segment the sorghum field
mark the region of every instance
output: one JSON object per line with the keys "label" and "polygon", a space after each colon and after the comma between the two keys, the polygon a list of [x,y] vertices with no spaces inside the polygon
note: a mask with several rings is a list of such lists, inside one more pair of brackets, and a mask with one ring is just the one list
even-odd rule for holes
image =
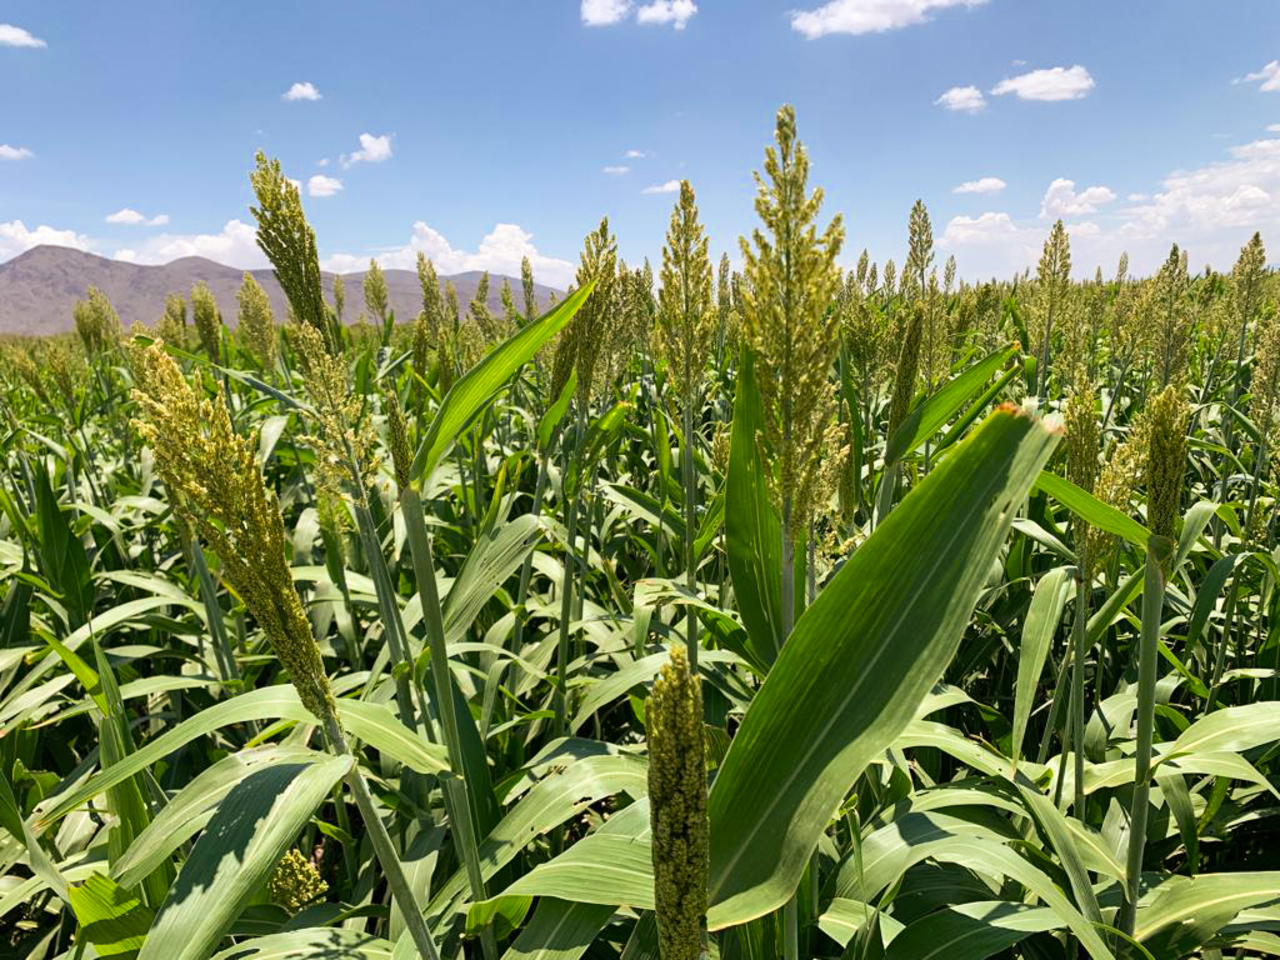
{"label": "sorghum field", "polygon": [[[266,958],[742,958],[1236,958],[1280,955],[1280,594],[1274,536],[1280,319],[1261,237],[1246,235],[1233,271],[1193,273],[1176,245],[1154,277],[1130,277],[1125,261],[1085,283],[1071,281],[1070,237],[1058,222],[1035,273],[970,287],[937,259],[924,204],[911,209],[905,260],[840,269],[845,229],[811,182],[791,109],[782,108],[758,177],[758,227],[736,257],[713,262],[690,184],[682,183],[660,260],[622,264],[607,220],[586,236],[574,290],[540,311],[530,270],[501,317],[440,290],[433,264],[419,257],[423,307],[416,318],[388,316],[385,282],[371,269],[362,291],[326,289],[297,188],[261,153],[251,176],[258,241],[289,298],[289,317],[273,317],[264,290],[248,277],[235,305],[176,290],[163,319],[120,317],[96,290],[75,309],[77,336],[6,345],[0,538],[0,951],[13,957]],[[367,321],[343,324],[361,294]]]}

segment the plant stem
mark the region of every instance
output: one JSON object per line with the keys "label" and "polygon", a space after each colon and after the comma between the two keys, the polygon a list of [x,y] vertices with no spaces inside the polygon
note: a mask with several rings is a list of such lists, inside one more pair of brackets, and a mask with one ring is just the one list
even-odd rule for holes
{"label": "plant stem", "polygon": [[[1071,701],[1074,730],[1074,801],[1073,805],[1075,816],[1084,823],[1085,817],[1084,765],[1085,709],[1085,669],[1087,650],[1087,633],[1089,588],[1083,570],[1078,570],[1076,580],[1077,591],[1075,617],[1073,628],[1073,656]],[[1082,568],[1087,565],[1083,545],[1079,557]]]}
{"label": "plant stem", "polygon": [[233,652],[228,639],[220,605],[217,600],[217,594],[201,544],[197,539],[192,538],[189,542],[190,551],[198,576],[201,594],[209,621],[209,629],[214,639],[215,652],[222,671],[224,684],[227,680],[238,679],[239,675]]}
{"label": "plant stem", "polygon": [[[372,796],[356,761],[346,777],[374,849],[375,854],[385,874],[389,889],[399,908],[420,956],[424,960],[439,960],[440,956],[432,939],[421,910],[417,904],[390,837],[380,817]],[[335,753],[342,756],[352,755],[336,717],[331,714],[324,719],[326,734]]]}
{"label": "plant stem", "polygon": [[[390,649],[390,655],[395,665],[411,666],[411,658],[398,603],[388,574],[379,539],[370,513],[362,502],[357,502],[355,509],[358,527],[374,586],[384,630]],[[420,717],[433,741],[435,737],[428,710],[417,708],[408,668],[395,671],[396,699],[402,722],[412,729],[416,728]]]}
{"label": "plant stem", "polygon": [[1143,597],[1138,672],[1137,740],[1135,759],[1135,777],[1132,803],[1124,898],[1118,920],[1119,929],[1126,935],[1133,936],[1143,864],[1149,806],[1158,646],[1166,581],[1165,568],[1172,555],[1175,543],[1167,538],[1154,535],[1148,541],[1145,581]]}
{"label": "plant stem", "polygon": [[[585,411],[579,406],[574,447],[570,465],[577,473],[577,488],[569,498],[566,522],[568,539],[561,595],[561,604],[557,656],[556,732],[559,737],[567,733],[567,677],[569,657],[569,636],[573,605],[573,583],[576,567],[576,538],[582,476],[581,457],[585,431]],[[562,492],[570,476],[567,469],[562,479]]]}
{"label": "plant stem", "polygon": [[1238,599],[1239,583],[1233,570],[1231,577],[1231,584],[1224,607],[1224,618],[1221,636],[1210,682],[1210,693],[1205,709],[1206,715],[1213,711],[1218,700],[1220,683],[1224,670],[1234,623],[1235,609]]}
{"label": "plant stem", "polygon": [[[1064,657],[1059,667],[1049,711],[1037,756],[1037,763],[1042,765],[1046,763],[1053,733],[1057,726],[1058,718],[1061,711],[1062,694],[1068,675],[1070,658]],[[1055,797],[1055,804],[1059,801],[1060,797]]]}
{"label": "plant stem", "polygon": [[[521,611],[516,623],[512,650],[518,654],[522,650],[524,630],[529,615],[524,609],[528,597],[532,575],[533,553],[529,552],[522,565],[520,580],[516,601],[516,605]],[[539,467],[535,489],[534,499],[531,512],[534,517],[540,517],[549,475],[548,453],[543,452],[539,458]]]}
{"label": "plant stem", "polygon": [[886,464],[882,474],[881,483],[877,497],[874,526],[879,527],[892,510],[894,498],[898,484],[901,468],[900,462],[896,461],[891,464]]}
{"label": "plant stem", "polygon": [[[794,578],[794,539],[791,532],[792,504],[790,496],[784,495],[782,503],[781,546],[781,632],[780,645],[785,644],[793,628],[795,591]],[[784,960],[799,960],[798,921],[798,892],[788,900],[783,909],[784,933]]]}
{"label": "plant stem", "polygon": [[[446,778],[444,785],[447,795],[452,794],[449,812],[455,823],[455,841],[465,865],[473,901],[488,899],[478,853],[478,846],[464,772],[465,764],[454,701],[454,690],[446,645],[442,608],[436,583],[431,538],[424,521],[423,507],[415,489],[410,485],[400,495],[425,624],[435,687],[435,697],[454,776]],[[481,934],[486,960],[497,960],[496,944],[491,926],[486,925]]]}

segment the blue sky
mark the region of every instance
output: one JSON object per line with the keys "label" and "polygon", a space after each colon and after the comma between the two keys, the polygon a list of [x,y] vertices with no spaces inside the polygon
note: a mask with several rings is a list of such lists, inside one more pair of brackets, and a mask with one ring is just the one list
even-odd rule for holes
{"label": "blue sky", "polygon": [[1110,271],[1123,249],[1140,271],[1152,268],[1174,240],[1189,248],[1192,265],[1227,266],[1255,228],[1280,251],[1280,8],[1274,0],[1138,0],[1070,3],[1027,0],[374,0],[353,6],[289,0],[207,2],[6,0],[0,20],[0,261],[43,241],[147,263],[196,252],[236,266],[262,265],[252,239],[247,174],[255,149],[264,149],[301,183],[326,266],[349,271],[376,254],[387,266],[408,266],[421,248],[447,272],[483,267],[510,273],[527,253],[546,282],[565,284],[585,234],[607,213],[629,262],[659,256],[676,180],[691,179],[717,255],[754,226],[753,180],[779,104],[793,103],[829,213],[845,214],[848,264],[867,246],[876,260],[904,257],[908,207],[919,196],[930,209],[941,257],[954,252],[963,276],[1005,275],[1034,263],[1047,228],[1061,215],[1071,230],[1078,272]]}

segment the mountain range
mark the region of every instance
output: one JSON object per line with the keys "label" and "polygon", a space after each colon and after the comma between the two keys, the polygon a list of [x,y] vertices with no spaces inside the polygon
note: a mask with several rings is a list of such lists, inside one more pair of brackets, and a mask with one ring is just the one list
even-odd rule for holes
{"label": "mountain range", "polygon": [[[136,320],[149,327],[162,315],[166,295],[173,293],[188,295],[193,286],[202,280],[215,295],[225,322],[234,326],[237,312],[236,293],[246,272],[200,257],[185,257],[163,265],[142,265],[111,259],[67,247],[42,244],[0,265],[0,334],[47,335],[74,329],[73,306],[94,285],[110,299],[126,329]],[[389,304],[400,323],[412,320],[421,309],[421,289],[416,271],[385,269]],[[344,274],[345,295],[344,321],[354,323],[364,310],[363,273]],[[286,299],[270,268],[250,271],[267,292],[278,321],[285,321]],[[463,312],[474,296],[482,273],[468,272],[440,278],[441,287],[452,280]],[[489,310],[501,316],[501,291],[504,275],[491,275],[488,299]],[[553,288],[537,284],[535,290],[540,310],[545,310]],[[519,278],[509,278],[517,308],[523,312],[523,294]],[[322,274],[326,297],[331,297],[333,274]]]}

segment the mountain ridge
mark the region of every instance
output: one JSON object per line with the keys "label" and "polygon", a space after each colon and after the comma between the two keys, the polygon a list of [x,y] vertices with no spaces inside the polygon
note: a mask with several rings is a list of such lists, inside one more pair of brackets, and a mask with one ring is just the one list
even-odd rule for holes
{"label": "mountain ridge", "polygon": [[[126,328],[136,320],[150,327],[163,313],[165,296],[175,292],[187,297],[195,284],[203,280],[213,292],[225,322],[235,326],[237,310],[235,295],[246,272],[252,274],[268,293],[278,323],[286,317],[286,299],[270,268],[245,271],[199,256],[187,256],[162,265],[134,264],[71,248],[47,244],[36,246],[0,265],[0,334],[43,336],[73,330],[73,303],[85,296],[90,285],[99,288],[112,303]],[[389,305],[400,323],[409,321],[421,310],[421,290],[416,271],[385,269]],[[342,274],[346,292],[344,321],[354,323],[363,311],[362,273]],[[491,273],[488,304],[491,311],[500,316],[502,280],[509,278],[517,309],[524,310],[520,278]],[[478,271],[439,277],[442,291],[447,281],[454,282],[463,312],[473,298],[482,274]],[[544,311],[555,288],[534,283],[539,309]],[[331,300],[333,273],[322,272],[325,295]]]}

